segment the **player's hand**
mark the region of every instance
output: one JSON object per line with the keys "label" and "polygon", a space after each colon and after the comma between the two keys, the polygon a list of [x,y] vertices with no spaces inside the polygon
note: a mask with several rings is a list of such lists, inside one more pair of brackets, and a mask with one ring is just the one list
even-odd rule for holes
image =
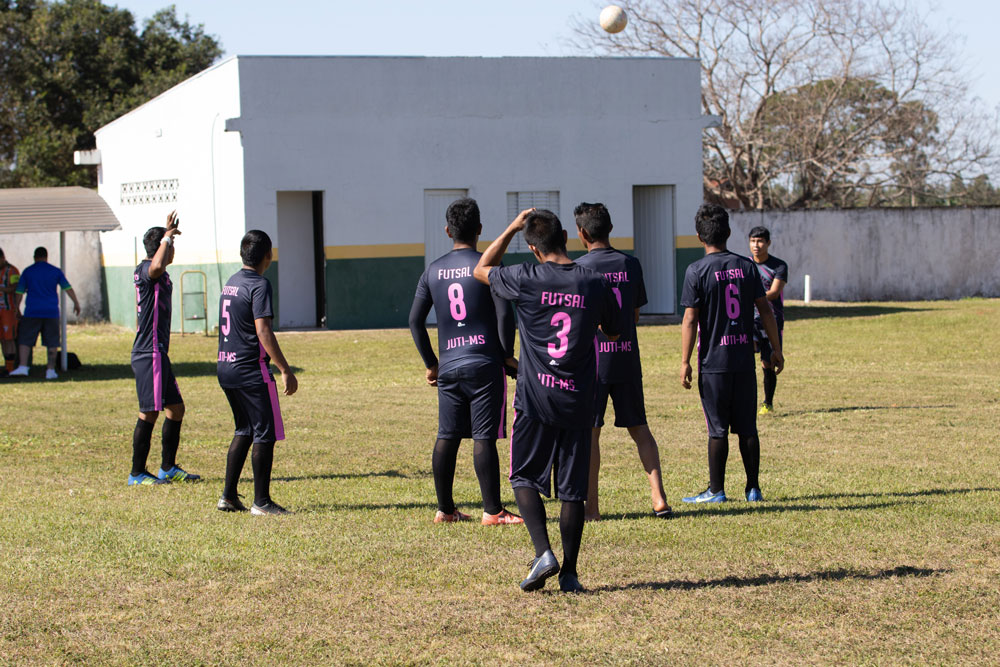
{"label": "player's hand", "polygon": [[81,308],[79,302],[75,301],[73,306],[74,314],[77,316],[79,316],[81,312]]}
{"label": "player's hand", "polygon": [[692,377],[693,373],[691,364],[686,362],[681,364],[680,377],[683,388],[690,389],[692,385]]}
{"label": "player's hand", "polygon": [[297,391],[298,385],[297,378],[289,369],[281,373],[283,383],[284,387],[283,394],[287,396],[293,395]]}
{"label": "player's hand", "polygon": [[504,370],[507,376],[516,379],[518,374],[518,360],[512,357],[504,360]]}
{"label": "player's hand", "polygon": [[179,222],[179,217],[176,211],[173,211],[168,215],[167,220],[166,231],[164,235],[166,237],[170,237],[180,235],[181,233],[178,228]]}
{"label": "player's hand", "polygon": [[535,208],[530,208],[521,211],[516,218],[512,221],[511,226],[513,228],[517,231],[520,231],[524,229],[527,216],[536,210]]}
{"label": "player's hand", "polygon": [[771,363],[773,368],[776,375],[781,373],[783,369],[784,365],[784,358],[782,353],[776,350],[772,350],[771,359]]}
{"label": "player's hand", "polygon": [[438,370],[438,365],[435,365],[431,367],[426,369],[426,380],[428,385],[433,386],[437,386]]}

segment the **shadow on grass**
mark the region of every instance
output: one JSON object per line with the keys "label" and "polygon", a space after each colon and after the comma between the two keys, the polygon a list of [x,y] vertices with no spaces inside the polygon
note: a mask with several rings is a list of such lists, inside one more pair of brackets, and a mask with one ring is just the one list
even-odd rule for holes
{"label": "shadow on grass", "polygon": [[952,572],[947,569],[928,569],[904,565],[875,572],[846,569],[838,569],[821,571],[804,574],[766,574],[753,577],[726,577],[717,579],[692,581],[688,580],[679,580],[659,582],[639,582],[615,586],[604,586],[588,589],[587,593],[594,593],[639,590],[694,590],[708,588],[743,588],[785,583],[801,583],[850,580],[871,581],[903,577],[922,578]]}
{"label": "shadow on grass", "polygon": [[[425,509],[433,511],[437,509],[437,503],[432,501],[424,502],[382,503],[356,503],[352,504],[342,503],[327,503],[315,504],[300,508],[300,511],[314,512],[341,511],[399,510]],[[471,511],[469,507],[456,502],[456,507],[466,513]]]}
{"label": "shadow on grass", "polygon": [[814,410],[801,410],[783,411],[778,416],[793,416],[811,414],[831,414],[864,411],[891,410],[918,410],[941,409],[949,409],[959,407],[954,404],[946,404],[942,405],[877,405],[847,406],[827,408]]}
{"label": "shadow on grass", "polygon": [[837,306],[821,305],[799,306],[785,305],[785,321],[830,318],[846,318],[869,317],[906,312],[920,312],[928,310],[927,308],[877,305],[851,305]]}
{"label": "shadow on grass", "polygon": [[[689,504],[682,503],[674,506],[674,520],[698,517],[737,516],[753,514],[796,512],[838,511],[852,511],[885,509],[891,507],[917,504],[912,500],[891,501],[842,505],[788,504],[781,504],[772,502],[735,504],[730,502],[708,506],[702,505],[695,509]],[[647,519],[663,522],[663,519],[653,517],[652,513],[638,512],[605,515],[601,521]],[[781,499],[788,501],[797,499]]]}
{"label": "shadow on grass", "polygon": [[[44,366],[33,366],[32,375],[26,378],[9,378],[13,382],[58,382],[71,380],[81,382],[126,379],[134,379],[134,374],[130,364],[127,360],[120,364],[84,364],[78,369],[70,371],[58,371],[59,379],[54,381],[44,380]],[[217,374],[217,364],[214,360],[204,362],[172,362],[171,367],[176,378],[214,376]],[[293,366],[292,371],[297,375],[305,374],[302,368]]]}
{"label": "shadow on grass", "polygon": [[288,482],[318,480],[358,479],[379,477],[398,478],[408,478],[409,476],[394,470],[387,470],[389,471],[354,473],[332,473],[282,477],[273,477],[272,481]]}
{"label": "shadow on grass", "polygon": [[954,495],[987,492],[999,492],[1000,488],[988,487],[976,487],[974,488],[939,489],[931,489],[895,492],[882,492],[878,491],[868,492],[835,493],[823,494],[814,494],[795,497],[784,498],[780,500],[787,501],[820,500],[844,498],[890,497],[911,498]]}

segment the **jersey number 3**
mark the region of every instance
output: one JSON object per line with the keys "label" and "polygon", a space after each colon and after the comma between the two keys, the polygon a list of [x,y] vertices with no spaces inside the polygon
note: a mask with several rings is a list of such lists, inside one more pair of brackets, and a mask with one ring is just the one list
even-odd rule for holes
{"label": "jersey number 3", "polygon": [[551,326],[561,326],[561,328],[556,334],[558,345],[552,343],[548,343],[547,348],[551,357],[556,358],[562,358],[568,350],[569,344],[568,336],[571,328],[572,322],[568,313],[562,312],[557,312],[552,317],[550,322]]}

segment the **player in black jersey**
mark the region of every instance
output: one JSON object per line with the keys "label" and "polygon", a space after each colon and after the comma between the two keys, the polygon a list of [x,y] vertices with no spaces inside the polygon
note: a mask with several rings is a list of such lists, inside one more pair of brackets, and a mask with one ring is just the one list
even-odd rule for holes
{"label": "player in black jersey", "polygon": [[[473,271],[481,255],[475,248],[482,229],[478,205],[472,198],[461,198],[447,208],[445,231],[453,241],[453,249],[430,264],[419,280],[409,318],[411,333],[426,367],[426,383],[439,389],[439,428],[432,456],[432,467],[438,504],[434,523],[471,520],[470,516],[459,511],[454,504],[452,489],[459,446],[463,438],[474,438],[474,464],[483,499],[482,525],[498,525],[524,523],[521,519],[503,508],[500,497],[499,462],[495,440],[505,437],[506,380],[504,365],[516,372],[516,362],[513,358],[514,336],[514,317],[509,303],[492,295],[489,288],[474,279]],[[440,361],[434,353],[426,328],[426,318],[433,306],[436,313]]]}
{"label": "player in black jersey", "polygon": [[272,262],[272,245],[267,233],[251,229],[242,239],[240,249],[243,267],[227,281],[220,296],[219,325],[218,380],[231,406],[235,423],[235,434],[228,451],[224,490],[216,508],[223,511],[247,511],[237,493],[237,485],[251,442],[253,446],[252,462],[255,498],[249,512],[255,515],[280,515],[290,513],[271,499],[269,489],[275,442],[284,439],[284,429],[278,402],[277,388],[269,365],[272,361],[281,373],[285,395],[290,396],[297,391],[297,380],[283,354],[273,332],[272,287],[263,274]]}
{"label": "player in black jersey", "polygon": [[[135,269],[134,276],[137,304],[137,330],[131,354],[131,365],[135,375],[140,414],[134,429],[133,440],[132,469],[128,479],[128,485],[147,485],[168,483],[172,481],[198,481],[200,476],[186,472],[175,463],[184,411],[184,405],[168,356],[170,337],[172,284],[166,268],[174,259],[174,239],[181,234],[178,228],[179,220],[175,211],[168,215],[166,227],[152,227],[144,234],[143,241],[146,257]],[[161,467],[155,477],[145,470],[154,426],[160,411],[166,412],[162,431]]]}
{"label": "player in black jersey", "polygon": [[610,341],[602,334],[598,334],[599,356],[599,380],[591,452],[589,485],[585,516],[586,520],[600,520],[599,501],[600,435],[609,396],[614,403],[615,426],[626,428],[635,443],[649,482],[654,516],[668,519],[672,514],[663,490],[658,447],[648,426],[645,411],[641,367],[636,329],[640,309],[647,301],[641,266],[638,259],[611,247],[609,237],[613,225],[607,208],[601,203],[591,204],[583,202],[573,210],[579,237],[589,252],[575,261],[605,276],[611,285],[619,306],[621,336],[615,341]]}
{"label": "player in black jersey", "polygon": [[[770,305],[777,324],[779,341],[783,344],[783,288],[788,282],[788,267],[786,262],[768,253],[771,242],[769,230],[762,226],[756,226],[749,232],[749,243],[752,257],[760,273],[767,299]],[[759,414],[769,414],[773,409],[773,399],[776,387],[777,378],[770,361],[771,349],[758,311],[754,321],[754,343],[760,352],[765,398]]]}
{"label": "player in black jersey", "polygon": [[745,494],[748,501],[762,501],[759,480],[760,447],[756,424],[756,381],[753,344],[753,312],[756,305],[772,348],[771,362],[776,373],[780,373],[784,364],[778,332],[755,263],[748,258],[729,252],[725,246],[730,234],[728,214],[720,205],[703,204],[696,214],[696,228],[699,239],[705,247],[706,256],[687,267],[683,286],[681,304],[685,309],[682,327],[682,347],[681,384],[686,389],[691,388],[692,372],[690,358],[698,336],[698,386],[708,428],[709,488],[700,494],[684,498],[685,503],[725,502],[725,467],[728,454],[728,430],[737,434],[747,478]]}
{"label": "player in black jersey", "polygon": [[[618,308],[608,280],[599,274],[572,261],[566,253],[566,235],[557,216],[550,211],[529,209],[521,212],[496,241],[485,251],[475,270],[476,279],[489,284],[494,294],[516,303],[521,346],[511,439],[511,482],[517,502],[535,549],[535,558],[521,588],[527,592],[543,587],[546,579],[560,572],[560,567],[550,547],[544,508],[540,494],[550,495],[551,479],[555,475],[555,495],[562,500],[560,524],[564,556],[559,580],[561,591],[574,592],[583,590],[577,576],[577,561],[583,531],[597,372],[597,333],[599,324],[611,341],[618,336]],[[498,266],[511,240],[520,230],[539,264],[525,263],[510,267]]]}

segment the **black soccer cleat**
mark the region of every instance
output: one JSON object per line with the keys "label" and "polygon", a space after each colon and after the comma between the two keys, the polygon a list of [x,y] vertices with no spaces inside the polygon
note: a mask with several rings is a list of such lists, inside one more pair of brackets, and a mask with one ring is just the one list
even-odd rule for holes
{"label": "black soccer cleat", "polygon": [[580,583],[576,574],[570,573],[564,573],[559,576],[559,583],[561,591],[569,593],[581,593],[585,591],[584,587]]}
{"label": "black soccer cleat", "polygon": [[554,554],[551,550],[546,550],[541,556],[534,559],[531,564],[531,568],[528,575],[520,584],[521,589],[527,592],[537,590],[543,587],[546,579],[558,573],[559,571],[559,565]]}
{"label": "black soccer cleat", "polygon": [[238,496],[236,499],[231,500],[221,496],[217,504],[217,509],[226,512],[246,512],[250,510],[240,501]]}

